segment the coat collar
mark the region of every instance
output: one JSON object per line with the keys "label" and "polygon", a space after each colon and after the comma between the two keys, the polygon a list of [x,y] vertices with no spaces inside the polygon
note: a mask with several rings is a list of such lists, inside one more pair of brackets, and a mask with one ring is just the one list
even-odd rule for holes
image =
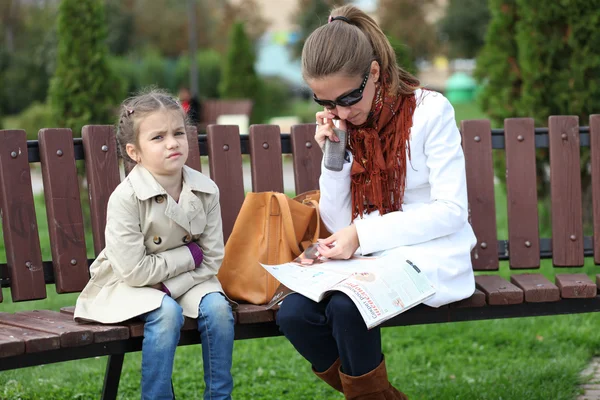
{"label": "coat collar", "polygon": [[[139,200],[146,200],[153,197],[166,194],[166,190],[158,183],[147,169],[140,165],[136,165],[131,171],[127,177],[131,184],[135,194]],[[187,166],[183,166],[183,190],[188,189],[192,191],[207,193],[212,194],[216,193],[216,188],[213,182],[201,173]]]}

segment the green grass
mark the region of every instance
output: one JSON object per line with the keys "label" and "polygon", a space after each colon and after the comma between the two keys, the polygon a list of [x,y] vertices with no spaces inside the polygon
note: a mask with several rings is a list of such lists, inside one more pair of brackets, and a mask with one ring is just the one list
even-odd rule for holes
{"label": "green grass", "polygon": [[[496,320],[387,328],[383,329],[383,344],[391,382],[414,399],[573,400],[580,391],[577,386],[586,380],[578,376],[593,356],[600,353],[600,314],[587,314]],[[234,399],[343,399],[341,395],[321,383],[310,371],[310,367],[283,337],[239,341],[235,343],[233,372],[235,383]],[[91,399],[99,397],[106,361],[104,357],[0,372],[0,399]],[[179,399],[201,399],[203,387],[200,345],[178,347],[175,364],[174,385]],[[57,295],[51,284],[47,286],[48,299],[40,301],[11,303],[9,289],[4,289],[4,303],[0,303],[0,311],[10,312],[40,308],[58,309],[63,306],[74,304],[77,294]],[[140,364],[141,353],[133,353],[126,356],[119,392],[120,399],[139,399]],[[506,199],[502,190],[496,186],[496,207],[499,239],[507,238]],[[42,197],[35,198],[41,242],[47,244],[47,226]],[[475,106],[456,106],[457,119],[481,118]],[[599,268],[588,262],[584,268],[564,270],[569,273],[581,271],[593,276]],[[550,261],[543,261],[540,271],[552,280],[555,272]],[[500,273],[507,278],[510,273],[507,263],[502,262]],[[44,259],[50,259],[49,246],[43,245]],[[4,252],[0,247],[0,262],[4,262]],[[88,236],[88,249],[92,245]]]}

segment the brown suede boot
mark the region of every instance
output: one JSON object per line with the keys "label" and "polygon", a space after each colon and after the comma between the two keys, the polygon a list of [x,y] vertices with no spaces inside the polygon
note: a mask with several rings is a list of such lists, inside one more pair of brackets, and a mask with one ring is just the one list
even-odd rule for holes
{"label": "brown suede boot", "polygon": [[343,392],[342,384],[340,376],[340,370],[341,362],[339,358],[324,372],[317,372],[316,370],[312,369],[316,376],[318,377],[330,386],[339,392]]}
{"label": "brown suede boot", "polygon": [[393,387],[389,382],[385,365],[385,359],[381,363],[377,368],[361,376],[355,377],[347,375],[340,371],[340,375],[343,389],[346,399],[357,400],[408,400],[407,396]]}

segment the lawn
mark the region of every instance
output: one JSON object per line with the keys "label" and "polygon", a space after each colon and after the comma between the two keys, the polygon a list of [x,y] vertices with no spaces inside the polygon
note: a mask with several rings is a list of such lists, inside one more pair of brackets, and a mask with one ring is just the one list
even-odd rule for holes
{"label": "lawn", "polygon": [[[600,315],[596,314],[574,315],[467,322],[390,328],[383,329],[383,340],[390,380],[413,399],[456,399],[573,400],[579,392],[578,385],[584,381],[579,375],[600,348]],[[341,395],[319,382],[306,363],[283,337],[240,341],[235,344],[233,373],[235,381],[234,399],[342,399]],[[93,399],[99,397],[107,358],[103,357],[0,372],[0,399]],[[201,399],[203,390],[201,354],[200,345],[179,347],[176,354],[174,382],[178,399]],[[49,284],[47,300],[14,304],[10,300],[10,291],[5,288],[0,310],[5,312],[50,307],[57,310],[62,306],[74,304],[77,294],[57,295]],[[119,393],[119,399],[139,399],[140,352],[126,355]],[[502,189],[497,185],[496,192],[499,238],[507,238],[506,201]],[[38,195],[36,202],[44,258],[49,259],[43,198]],[[484,117],[474,106],[456,107],[457,119]],[[589,262],[583,268],[566,270],[570,272],[582,271],[592,275],[599,272],[597,267]],[[541,271],[552,280],[554,272],[549,262],[544,262]],[[0,237],[0,262],[5,262],[3,244]],[[508,265],[501,263],[502,275],[509,276]]]}

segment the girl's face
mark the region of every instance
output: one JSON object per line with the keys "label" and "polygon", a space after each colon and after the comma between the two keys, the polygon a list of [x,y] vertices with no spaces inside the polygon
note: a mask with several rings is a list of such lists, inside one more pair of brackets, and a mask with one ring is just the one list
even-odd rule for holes
{"label": "girl's face", "polygon": [[188,158],[188,142],[183,118],[178,112],[167,110],[160,110],[149,115],[142,119],[139,125],[138,144],[127,144],[126,149],[129,156],[139,164],[144,167],[155,176],[174,176],[181,173],[182,168]]}
{"label": "girl's face", "polygon": [[350,77],[343,74],[338,73],[317,79],[310,79],[306,82],[312,90],[316,98],[322,101],[325,100],[336,101],[343,97],[360,88],[367,73],[368,77],[362,93],[362,99],[355,104],[346,107],[337,105],[333,108],[326,108],[327,111],[331,112],[340,118],[356,126],[361,125],[366,122],[370,112],[376,88],[375,84],[379,79],[379,64],[375,61],[373,61],[368,72],[364,74]]}

